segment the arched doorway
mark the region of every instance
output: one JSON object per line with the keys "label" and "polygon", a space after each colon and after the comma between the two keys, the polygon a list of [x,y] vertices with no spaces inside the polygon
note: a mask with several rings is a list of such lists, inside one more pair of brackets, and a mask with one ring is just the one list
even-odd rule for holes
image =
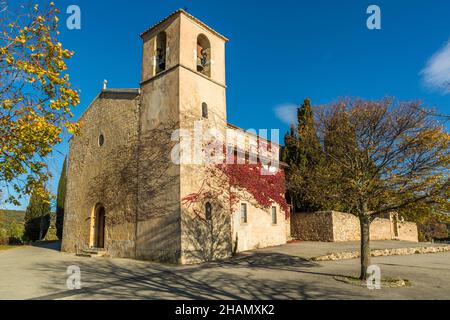
{"label": "arched doorway", "polygon": [[95,212],[94,239],[94,247],[97,248],[104,248],[105,244],[105,229],[106,213],[105,209],[103,205],[98,205],[96,208]]}

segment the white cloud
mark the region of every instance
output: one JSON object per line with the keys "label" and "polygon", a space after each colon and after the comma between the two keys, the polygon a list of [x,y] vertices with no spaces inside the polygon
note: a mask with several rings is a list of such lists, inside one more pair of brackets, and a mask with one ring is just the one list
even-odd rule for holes
{"label": "white cloud", "polygon": [[296,123],[297,113],[298,106],[294,104],[283,104],[275,107],[274,111],[276,115],[280,120],[289,125]]}
{"label": "white cloud", "polygon": [[431,88],[440,90],[446,93],[450,93],[450,41],[449,41],[429,59],[425,67],[421,72],[424,82],[427,86]]}

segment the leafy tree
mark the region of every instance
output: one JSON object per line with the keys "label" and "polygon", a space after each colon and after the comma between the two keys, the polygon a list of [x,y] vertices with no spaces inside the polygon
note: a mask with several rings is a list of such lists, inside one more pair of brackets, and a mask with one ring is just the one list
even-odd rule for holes
{"label": "leafy tree", "polygon": [[22,239],[23,233],[23,225],[20,224],[15,221],[12,221],[7,231],[10,238],[15,239],[13,240],[17,242],[20,241]]}
{"label": "leafy tree", "polygon": [[392,99],[384,99],[379,101],[345,100],[322,107],[318,114],[319,135],[323,143],[327,145],[324,150],[327,161],[326,166],[315,179],[316,188],[322,191],[315,196],[327,198],[331,203],[336,203],[347,208],[359,218],[361,229],[361,279],[367,279],[367,269],[370,264],[370,224],[373,219],[382,214],[414,205],[434,205],[437,209],[448,206],[450,155],[450,136],[421,103],[411,102],[396,102]]}
{"label": "leafy tree", "polygon": [[[408,206],[398,211],[402,216],[408,220],[416,222],[418,226],[419,236],[419,241],[431,241],[434,239],[442,239],[450,237],[449,233],[448,226],[450,226],[450,216],[442,212],[437,210],[435,206],[427,204],[418,205],[414,204],[415,205]],[[444,211],[448,212],[448,208]]]}
{"label": "leafy tree", "polygon": [[35,241],[44,239],[49,227],[50,223],[51,214],[50,207],[50,199],[48,196],[44,198],[44,197],[37,193],[33,193],[30,199],[29,204],[26,210],[25,219],[25,225],[24,238],[30,241]]}
{"label": "leafy tree", "polygon": [[290,131],[285,137],[285,146],[282,152],[281,159],[290,166],[286,170],[286,183],[289,197],[296,211],[308,212],[318,210],[324,207],[324,203],[316,197],[310,197],[309,187],[311,186],[314,175],[312,171],[316,170],[324,160],[319,139],[317,135],[317,131],[310,99],[305,99],[303,105],[298,109],[297,126],[292,126]]}
{"label": "leafy tree", "polygon": [[[72,116],[71,109],[79,103],[79,93],[72,88],[67,71],[66,61],[74,54],[63,47],[58,40],[58,10],[52,2],[47,8],[41,10],[38,5],[28,7],[24,6],[15,13],[11,10],[19,6],[11,5],[0,13],[0,84],[0,189],[8,190],[6,201],[18,205],[22,196],[33,192],[46,198],[47,192],[44,185],[50,174],[44,159],[52,152],[53,147],[60,142],[62,133],[66,131],[73,133],[77,131],[77,125],[70,120]],[[14,192],[9,191],[11,187]]]}
{"label": "leafy tree", "polygon": [[64,208],[64,207],[66,192],[67,177],[66,172],[66,158],[63,163],[62,171],[61,174],[58,185],[57,201],[56,214],[56,234],[57,236],[61,241],[63,234]]}

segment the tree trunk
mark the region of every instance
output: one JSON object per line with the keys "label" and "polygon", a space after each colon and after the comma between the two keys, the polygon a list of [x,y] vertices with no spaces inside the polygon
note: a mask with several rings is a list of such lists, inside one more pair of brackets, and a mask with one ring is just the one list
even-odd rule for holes
{"label": "tree trunk", "polygon": [[43,240],[44,226],[44,216],[41,216],[40,220],[40,224],[39,239],[37,240]]}
{"label": "tree trunk", "polygon": [[359,218],[360,219],[361,239],[361,267],[360,280],[367,280],[367,269],[371,264],[370,241],[370,221],[369,216],[365,214],[361,214]]}

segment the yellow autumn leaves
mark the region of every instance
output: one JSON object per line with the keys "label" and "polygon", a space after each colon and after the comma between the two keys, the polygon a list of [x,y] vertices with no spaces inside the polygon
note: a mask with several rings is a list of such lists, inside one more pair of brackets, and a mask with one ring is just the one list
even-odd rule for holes
{"label": "yellow autumn leaves", "polygon": [[60,143],[62,132],[77,133],[79,125],[71,119],[73,115],[72,110],[79,102],[79,93],[72,86],[69,80],[66,62],[74,53],[64,48],[61,42],[57,40],[58,33],[58,11],[51,2],[49,9],[43,10],[36,4],[31,11],[21,16],[27,18],[15,19],[7,25],[0,41],[0,70],[2,77],[0,84],[0,178],[1,188],[9,184],[19,195],[11,196],[6,200],[16,204],[22,193],[41,192],[46,194],[45,183],[50,174],[45,163],[45,157],[51,153],[55,145]]}

